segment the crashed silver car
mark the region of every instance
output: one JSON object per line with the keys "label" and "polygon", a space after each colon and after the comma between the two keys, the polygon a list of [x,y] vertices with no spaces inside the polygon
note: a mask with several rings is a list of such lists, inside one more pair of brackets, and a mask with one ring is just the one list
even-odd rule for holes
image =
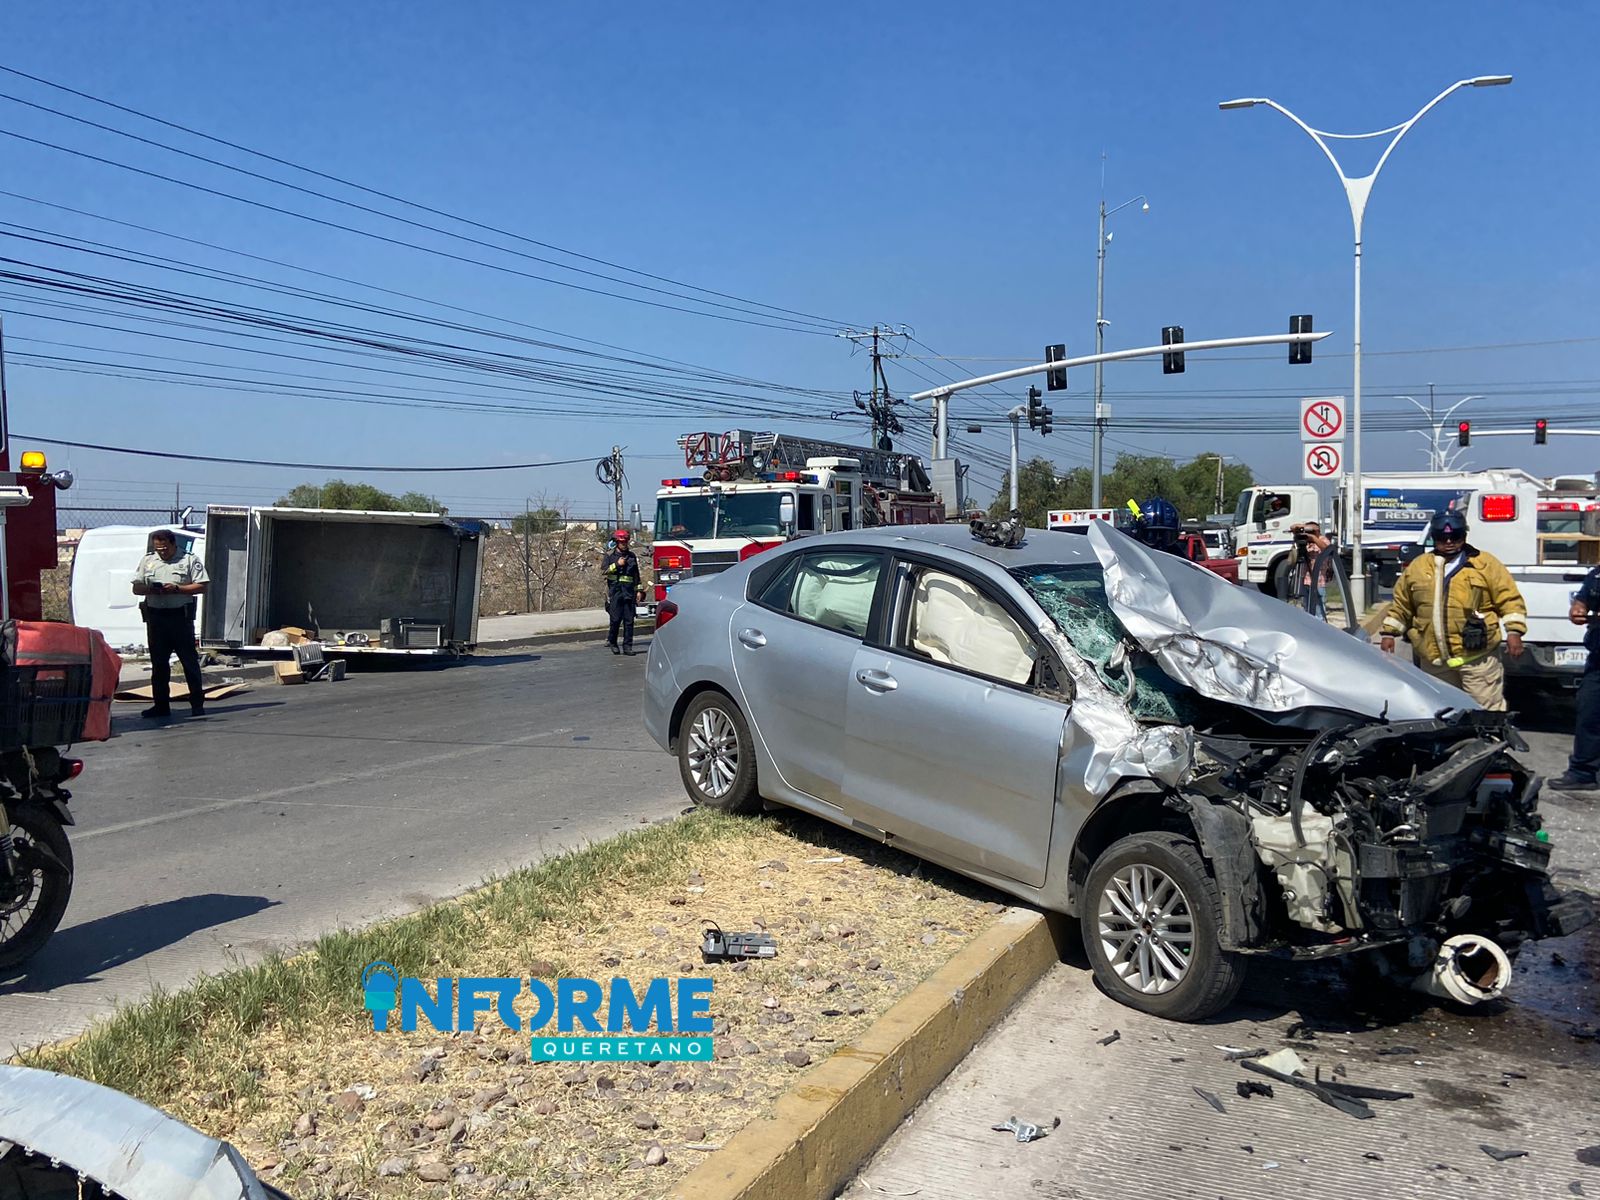
{"label": "crashed silver car", "polygon": [[1437,993],[1468,1001],[1499,994],[1521,941],[1571,932],[1593,919],[1586,897],[1559,897],[1546,871],[1550,848],[1536,812],[1538,781],[1511,753],[1526,748],[1508,719],[1320,619],[1095,523],[1087,535],[957,526],[897,527],[801,539],[721,573],[674,584],[661,608],[647,666],[644,720],[654,740],[677,755],[685,788],[697,805],[751,812],[765,800],[807,811],[1079,920],[1098,982],[1124,1004],[1173,1019],[1199,1020],[1231,1002],[1250,956],[1320,957],[1361,951]]}

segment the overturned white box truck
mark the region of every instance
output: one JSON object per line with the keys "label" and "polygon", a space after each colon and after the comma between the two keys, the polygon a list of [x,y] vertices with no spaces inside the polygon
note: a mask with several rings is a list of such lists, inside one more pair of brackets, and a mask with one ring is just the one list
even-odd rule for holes
{"label": "overturned white box truck", "polygon": [[476,644],[482,568],[482,527],[475,522],[455,521],[439,514],[213,506],[206,511],[205,565],[211,580],[200,631],[201,644],[248,655],[286,655],[288,643],[274,632],[293,627],[322,643],[327,655],[450,657],[469,651]]}

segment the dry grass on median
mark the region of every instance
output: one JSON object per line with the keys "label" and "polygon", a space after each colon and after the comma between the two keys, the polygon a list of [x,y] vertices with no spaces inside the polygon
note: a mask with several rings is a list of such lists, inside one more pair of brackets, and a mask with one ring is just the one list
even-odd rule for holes
{"label": "dry grass on median", "polygon": [[[77,1074],[131,1092],[220,1137],[234,1141],[266,1177],[299,1198],[539,1195],[590,1198],[657,1196],[789,1087],[807,1065],[846,1043],[993,918],[985,891],[802,816],[744,819],[698,814],[624,835],[510,875],[463,899],[376,927],[326,936],[307,954],[239,970],[125,1010],[66,1048],[33,1055],[30,1064]],[[361,1006],[360,969],[372,959],[388,959],[406,976],[712,976],[717,1060],[707,1063],[585,1065],[529,1062],[529,1034],[513,1034],[491,1018],[474,1034],[374,1032]],[[707,919],[729,929],[767,928],[779,943],[779,958],[735,966],[701,964],[697,945]]]}

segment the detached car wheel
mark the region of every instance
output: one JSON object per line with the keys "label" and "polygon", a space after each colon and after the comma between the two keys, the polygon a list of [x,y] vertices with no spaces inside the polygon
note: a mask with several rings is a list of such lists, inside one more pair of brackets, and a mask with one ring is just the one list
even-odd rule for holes
{"label": "detached car wheel", "polygon": [[696,805],[733,813],[754,813],[759,807],[752,740],[746,721],[736,705],[725,695],[709,691],[692,702],[684,715],[678,740],[679,771],[686,790]]}
{"label": "detached car wheel", "polygon": [[1127,1006],[1175,1021],[1199,1020],[1219,1012],[1233,1000],[1243,981],[1244,969],[1239,957],[1220,948],[1221,907],[1218,889],[1194,842],[1175,833],[1144,833],[1124,837],[1107,848],[1090,870],[1081,919],[1084,944],[1097,980],[1108,994]]}

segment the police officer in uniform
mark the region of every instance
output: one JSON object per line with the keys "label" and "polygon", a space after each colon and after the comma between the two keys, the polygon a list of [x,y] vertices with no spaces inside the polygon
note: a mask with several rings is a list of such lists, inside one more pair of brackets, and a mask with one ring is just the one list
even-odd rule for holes
{"label": "police officer in uniform", "polygon": [[1567,770],[1546,785],[1553,789],[1566,792],[1600,792],[1600,703],[1600,566],[1590,570],[1574,598],[1569,611],[1569,619],[1573,624],[1587,627],[1584,644],[1588,651],[1587,662],[1577,694],[1577,716],[1574,743]]}
{"label": "police officer in uniform", "polygon": [[[603,559],[603,570],[606,583],[609,626],[607,645],[614,654],[632,655],[636,604],[643,602],[644,587],[639,560],[631,549],[631,535],[627,529],[617,529],[614,534],[615,548]],[[622,634],[622,644],[618,645],[619,628]]]}
{"label": "police officer in uniform", "polygon": [[194,619],[197,597],[205,592],[209,580],[202,562],[191,553],[179,553],[175,533],[161,529],[151,536],[152,552],[141,558],[132,583],[132,593],[143,598],[140,607],[147,625],[147,640],[151,657],[152,706],[141,713],[144,718],[163,718],[170,715],[170,656],[176,654],[183,669],[193,715],[203,715],[204,698],[201,671],[195,639]]}

